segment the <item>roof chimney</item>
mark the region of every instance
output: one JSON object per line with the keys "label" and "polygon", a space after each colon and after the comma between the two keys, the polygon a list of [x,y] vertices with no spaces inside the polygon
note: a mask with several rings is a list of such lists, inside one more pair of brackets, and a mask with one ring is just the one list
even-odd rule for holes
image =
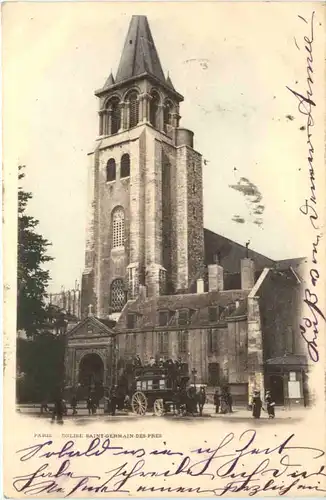
{"label": "roof chimney", "polygon": [[255,281],[255,265],[253,260],[247,257],[241,260],[241,289],[245,290],[249,290],[253,288]]}
{"label": "roof chimney", "polygon": [[197,279],[197,293],[200,294],[204,293],[204,281],[201,277],[200,279]]}
{"label": "roof chimney", "polygon": [[224,268],[217,263],[215,263],[213,264],[208,265],[208,290],[211,291],[219,291],[224,290]]}

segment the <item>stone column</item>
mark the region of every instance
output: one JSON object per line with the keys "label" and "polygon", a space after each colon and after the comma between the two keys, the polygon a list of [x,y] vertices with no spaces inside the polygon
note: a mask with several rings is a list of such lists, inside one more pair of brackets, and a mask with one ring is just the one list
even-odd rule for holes
{"label": "stone column", "polygon": [[101,136],[105,134],[103,132],[104,128],[104,110],[100,110],[98,114],[99,114],[99,135]]}
{"label": "stone column", "polygon": [[177,128],[179,125],[180,116],[179,114],[174,112],[170,114],[170,123],[172,127]]}
{"label": "stone column", "polygon": [[109,108],[107,112],[107,135],[111,135],[112,133],[112,108]]}
{"label": "stone column", "polygon": [[103,110],[103,126],[102,135],[107,135],[107,109]]}
{"label": "stone column", "polygon": [[157,127],[160,131],[164,132],[164,104],[160,104],[158,105],[157,120]]}
{"label": "stone column", "polygon": [[145,94],[141,94],[138,96],[139,108],[139,122],[143,122],[145,117],[146,112],[145,111],[145,103],[144,98]]}
{"label": "stone column", "polygon": [[143,112],[142,121],[145,122],[149,122],[150,120],[150,102],[152,99],[152,97],[148,94],[146,93],[142,95],[143,99]]}
{"label": "stone column", "polygon": [[127,128],[127,118],[128,107],[127,103],[123,102],[121,102],[119,103],[120,111],[120,126],[119,133]]}

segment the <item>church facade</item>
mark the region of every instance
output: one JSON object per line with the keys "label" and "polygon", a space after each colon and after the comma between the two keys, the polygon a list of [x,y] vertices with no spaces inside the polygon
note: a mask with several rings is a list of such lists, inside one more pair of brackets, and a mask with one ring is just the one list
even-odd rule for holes
{"label": "church facade", "polygon": [[[96,377],[105,387],[115,383],[120,371],[137,353],[144,363],[151,357],[168,358],[182,358],[193,381],[213,387],[229,384],[237,402],[246,402],[252,389],[275,386],[284,399],[289,398],[288,381],[297,382],[295,396],[297,401],[303,400],[303,374],[307,368],[302,348],[294,340],[302,278],[296,267],[298,263],[280,265],[272,260],[203,228],[202,156],[195,148],[193,132],[180,126],[180,106],[184,98],[174,87],[170,77],[164,75],[146,16],[132,16],[116,77],[111,74],[102,89],[95,91],[99,104],[99,135],[89,157],[89,206],[85,262],[85,270],[82,277],[81,308],[82,321],[67,332],[66,383],[71,386]],[[284,302],[277,300],[281,289],[288,298],[288,318],[284,317]],[[275,346],[275,331],[278,336]]]}

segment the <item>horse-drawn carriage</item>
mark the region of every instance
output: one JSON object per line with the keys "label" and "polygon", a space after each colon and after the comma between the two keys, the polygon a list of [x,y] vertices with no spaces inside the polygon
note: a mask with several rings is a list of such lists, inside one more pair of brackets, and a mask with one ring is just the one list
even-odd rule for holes
{"label": "horse-drawn carriage", "polygon": [[188,412],[195,413],[197,410],[197,397],[196,388],[189,386],[189,378],[186,365],[177,365],[172,363],[167,365],[140,366],[134,367],[132,382],[128,392],[131,397],[130,402],[131,409],[134,414],[143,415],[148,411],[152,412],[157,416],[161,416],[169,413],[185,415]]}
{"label": "horse-drawn carriage", "polygon": [[[171,411],[175,411],[177,402],[175,396],[177,389],[177,377],[174,377],[168,368],[157,366],[148,366],[143,367],[139,367],[135,369],[135,377],[132,390],[131,405],[132,410],[134,414],[142,415],[148,411],[153,411],[155,415],[160,416]],[[190,377],[183,376],[178,376],[179,380],[185,384]]]}

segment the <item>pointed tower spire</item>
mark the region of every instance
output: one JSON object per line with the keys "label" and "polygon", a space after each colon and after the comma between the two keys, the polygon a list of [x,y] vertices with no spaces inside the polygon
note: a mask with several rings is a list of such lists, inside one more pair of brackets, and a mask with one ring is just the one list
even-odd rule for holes
{"label": "pointed tower spire", "polygon": [[156,48],[153,40],[148,21],[146,16],[132,16],[120,62],[116,77],[115,83],[119,83],[134,77],[144,74],[148,74],[153,76],[163,83],[166,83],[164,75]]}
{"label": "pointed tower spire", "polygon": [[170,77],[169,74],[169,72],[166,79],[166,83],[171,89],[175,90]]}
{"label": "pointed tower spire", "polygon": [[115,81],[114,83],[113,73],[112,75],[112,69],[111,72],[109,76],[106,81],[104,86],[103,89],[106,89],[113,85],[114,85]]}

